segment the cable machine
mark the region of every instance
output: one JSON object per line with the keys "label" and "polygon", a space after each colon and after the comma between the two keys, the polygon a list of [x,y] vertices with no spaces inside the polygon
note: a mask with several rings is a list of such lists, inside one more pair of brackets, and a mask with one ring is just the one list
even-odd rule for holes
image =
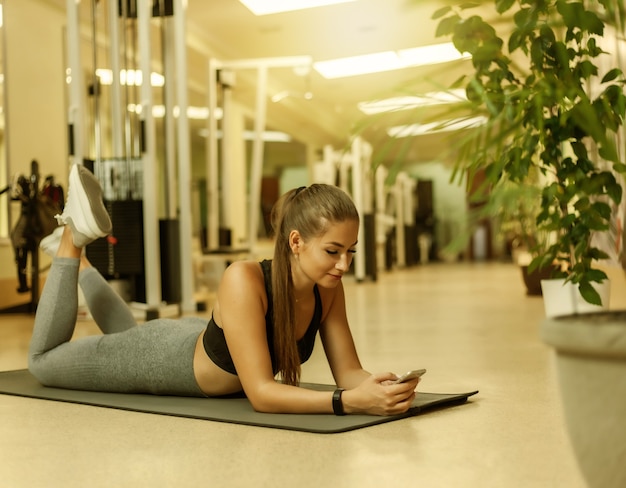
{"label": "cable machine", "polygon": [[[263,136],[266,120],[267,80],[268,70],[272,68],[310,66],[311,60],[310,56],[296,56],[292,57],[264,58],[223,61],[213,58],[208,61],[208,102],[209,108],[207,148],[207,182],[208,208],[206,220],[207,236],[206,252],[217,253],[225,251],[219,240],[220,224],[224,230],[234,226],[238,217],[247,221],[247,228],[240,232],[248,234],[237,236],[235,242],[246,242],[247,252],[254,253],[257,241],[261,210],[261,191],[264,145]],[[234,74],[239,70],[255,70],[257,76],[254,124],[254,135],[250,173],[248,180],[249,186],[248,191],[244,187],[238,194],[232,192],[230,185],[235,183],[235,179],[231,173],[233,166],[229,160],[229,126],[223,122],[222,164],[220,165],[218,154],[218,128],[217,123],[218,101],[218,85],[222,85],[224,104],[223,111],[225,120],[228,116],[230,99],[230,91],[234,85]],[[228,205],[224,205],[220,200],[220,187],[229,189],[235,198],[242,199],[248,198],[247,205],[239,205],[242,209],[239,216],[234,215]],[[240,177],[239,181],[246,181]]]}
{"label": "cable machine", "polygon": [[[191,252],[190,150],[187,110],[185,27],[185,0],[154,0],[150,2],[131,0],[92,0],[90,6],[91,34],[91,58],[81,50],[80,2],[67,0],[68,99],[69,151],[71,163],[90,165],[102,185],[106,204],[113,220],[113,235],[89,245],[86,252],[93,264],[108,278],[129,278],[132,283],[131,301],[137,316],[149,318],[194,310]],[[153,112],[155,96],[161,95],[165,107],[161,141],[164,148],[157,147],[157,126]],[[153,67],[161,64],[164,76],[153,74]],[[161,45],[160,64],[152,48]],[[88,90],[82,78],[86,71],[90,81]],[[160,39],[154,32],[153,24],[160,25]],[[161,89],[153,87],[154,78],[161,82]],[[90,119],[87,113],[88,100],[91,104]],[[110,107],[110,114],[102,110],[103,106]],[[91,71],[83,69],[91,62]],[[105,58],[109,69],[103,70]],[[159,209],[164,217],[159,220]]]}
{"label": "cable machine", "polygon": [[349,150],[343,151],[336,151],[329,145],[325,146],[323,152],[323,160],[314,165],[314,181],[316,182],[336,185],[351,195],[362,221],[359,227],[358,240],[362,247],[362,252],[356,253],[354,261],[354,271],[356,280],[361,281],[368,277],[377,280],[376,227],[376,220],[374,210],[374,183],[371,169],[371,158],[372,150],[371,145],[358,136],[352,142]]}

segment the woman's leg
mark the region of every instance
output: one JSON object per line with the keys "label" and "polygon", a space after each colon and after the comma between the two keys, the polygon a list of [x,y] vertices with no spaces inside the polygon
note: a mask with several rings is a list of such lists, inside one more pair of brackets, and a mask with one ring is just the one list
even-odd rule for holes
{"label": "woman's leg", "polygon": [[[64,231],[57,256],[53,260],[38,307],[29,355],[29,370],[43,385],[62,388],[97,391],[149,393],[188,396],[204,396],[196,382],[193,367],[193,359],[197,339],[206,326],[206,320],[191,318],[177,320],[157,319],[141,326],[131,326],[112,334],[114,328],[123,329],[120,324],[129,325],[129,317],[124,318],[126,305],[111,289],[95,269],[84,269],[81,273],[80,283],[90,290],[94,287],[101,290],[109,299],[113,317],[118,317],[110,324],[101,328],[110,330],[108,334],[86,337],[71,341],[75,326],[78,300],[77,293],[79,274],[80,258],[66,255],[79,254],[72,244],[71,228]],[[105,314],[107,304],[103,303],[101,307],[95,307],[96,314]],[[114,307],[110,302],[118,302]]]}
{"label": "woman's leg", "polygon": [[75,328],[78,300],[78,273],[84,246],[93,241],[110,233],[111,229],[111,222],[102,200],[102,192],[98,181],[88,169],[81,165],[73,165],[70,171],[68,198],[62,214],[55,216],[60,223],[64,225],[56,255],[53,261],[38,305],[29,352],[29,369],[41,382],[51,381],[64,375],[88,366],[81,358],[88,359],[89,349],[88,345],[96,343],[98,338],[94,337],[82,342],[81,346],[73,347],[66,353]]}
{"label": "woman's leg", "polygon": [[29,366],[34,376],[45,386],[81,390],[126,393],[147,393],[163,395],[194,396],[204,396],[195,379],[193,364],[194,353],[198,337],[206,327],[206,321],[197,321],[165,319],[158,319],[119,333],[86,337],[63,343],[43,353],[31,355]]}
{"label": "woman's leg", "polygon": [[53,261],[42,291],[41,297],[38,304],[30,346],[29,357],[29,368],[36,365],[37,360],[40,355],[70,340],[73,334],[76,322],[78,298],[77,293],[77,287],[79,260],[71,257],[56,257]]}
{"label": "woman's leg", "polygon": [[131,327],[122,332],[86,337],[71,341],[75,325],[78,299],[77,289],[79,258],[55,257],[51,266],[38,307],[29,356],[29,370],[43,384],[47,386],[82,390],[120,392],[138,392],[187,396],[204,396],[196,382],[193,369],[193,357],[198,337],[206,327],[206,320],[197,318],[169,319],[157,319],[140,326]]}
{"label": "woman's leg", "polygon": [[89,265],[85,257],[81,258],[81,269],[78,278],[88,308],[94,320],[104,334],[109,334],[123,331],[136,326],[136,321],[130,309],[126,303],[111,287],[101,274],[94,268]]}
{"label": "woman's leg", "polygon": [[[80,350],[73,349],[72,354],[64,353],[75,330],[78,302],[78,276],[82,249],[75,246],[72,229],[65,225],[56,256],[53,260],[38,304],[29,351],[29,371],[43,383],[51,383],[56,378],[64,375],[73,376],[73,370],[78,371],[86,366],[79,359]],[[91,338],[83,343],[94,342],[96,338]],[[82,345],[85,354],[89,353],[86,347]]]}
{"label": "woman's leg", "polygon": [[[70,188],[64,214],[58,218],[65,225],[57,253],[53,261],[38,307],[29,356],[29,369],[38,380],[47,386],[86,390],[118,392],[146,392],[161,394],[204,396],[196,382],[193,369],[193,360],[196,342],[206,323],[199,319],[184,319],[178,320],[158,319],[142,326],[126,328],[121,332],[88,337],[70,341],[75,327],[78,299],[77,292],[79,267],[81,263],[82,248],[95,239],[110,232],[110,221],[102,203],[99,185],[86,169],[73,167],[70,176]],[[87,272],[81,280],[98,288],[102,283],[89,283],[95,280],[93,273]],[[129,320],[118,315],[119,319],[125,326],[108,324],[103,328],[125,328]],[[106,310],[102,308],[95,313],[103,316]]]}

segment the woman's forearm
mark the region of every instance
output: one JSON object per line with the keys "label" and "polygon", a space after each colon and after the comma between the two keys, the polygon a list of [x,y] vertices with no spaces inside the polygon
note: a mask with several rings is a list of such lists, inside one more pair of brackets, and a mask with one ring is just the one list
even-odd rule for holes
{"label": "woman's forearm", "polygon": [[332,402],[333,391],[319,391],[301,387],[286,385],[276,382],[260,387],[253,392],[247,392],[247,395],[255,411],[266,413],[293,413],[297,414],[314,413],[333,413]]}

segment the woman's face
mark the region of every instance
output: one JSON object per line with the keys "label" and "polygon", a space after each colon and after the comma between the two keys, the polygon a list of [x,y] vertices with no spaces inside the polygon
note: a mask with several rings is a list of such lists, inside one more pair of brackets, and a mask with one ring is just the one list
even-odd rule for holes
{"label": "woman's face", "polygon": [[298,254],[296,261],[296,268],[300,271],[310,280],[322,287],[329,288],[335,287],[341,280],[344,273],[348,272],[356,249],[359,226],[358,222],[350,220],[331,224],[326,232],[320,236],[306,240],[298,240],[295,252]]}

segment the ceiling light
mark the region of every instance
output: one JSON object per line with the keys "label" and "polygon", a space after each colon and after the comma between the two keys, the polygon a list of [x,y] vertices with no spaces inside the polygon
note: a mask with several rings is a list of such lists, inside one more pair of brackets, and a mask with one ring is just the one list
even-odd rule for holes
{"label": "ceiling light", "polygon": [[397,69],[401,67],[397,54],[392,51],[388,51],[365,55],[335,59],[333,60],[314,62],[313,66],[322,76],[328,79],[360,75]]}
{"label": "ceiling light", "polygon": [[[141,70],[120,70],[120,82],[122,85],[139,86],[142,84],[142,74]],[[96,69],[95,75],[99,78],[101,84],[106,85],[111,85],[113,80],[113,74],[111,69]],[[163,75],[153,72],[151,75],[151,86],[160,87],[164,86],[165,81]]]}
{"label": "ceiling light", "polygon": [[311,100],[315,97],[312,91],[306,91],[302,93],[296,92],[290,92],[285,90],[277,93],[272,96],[271,99],[272,102],[277,103],[282,101],[290,97],[297,99]]}
{"label": "ceiling light", "polygon": [[419,66],[429,65],[470,58],[468,54],[458,52],[452,43],[445,43],[432,45],[394,51],[389,51],[316,62],[312,65],[321,75],[328,79],[373,73]]}
{"label": "ceiling light", "polygon": [[277,103],[281,101],[289,96],[289,91],[284,90],[277,93],[271,97],[272,102]]}
{"label": "ceiling light", "polygon": [[330,5],[355,1],[356,0],[241,0],[239,1],[257,16],[290,11],[299,10]]}
{"label": "ceiling light", "polygon": [[487,118],[482,115],[477,117],[469,117],[435,122],[423,124],[415,124],[392,127],[388,131],[388,135],[395,138],[410,137],[441,132],[453,131],[477,127],[486,123]]}
{"label": "ceiling light", "polygon": [[410,66],[429,65],[443,63],[460,59],[468,59],[472,56],[468,53],[460,53],[456,48],[452,42],[418,47],[414,48],[399,50],[398,55],[404,63]]}
{"label": "ceiling light", "polygon": [[[262,134],[262,138],[264,142],[291,142],[291,136],[283,132],[266,130]],[[253,141],[256,137],[256,132],[249,130],[245,130],[243,133],[244,140],[249,141]],[[205,128],[198,130],[198,135],[202,137],[208,137],[209,131]],[[223,132],[218,129],[217,134],[218,139],[221,139],[223,136]]]}
{"label": "ceiling light", "polygon": [[[198,120],[206,120],[209,116],[209,109],[205,107],[201,107],[187,106],[187,115],[189,119]],[[154,105],[152,108],[153,117],[158,118],[163,118],[165,115],[165,106],[161,105]],[[128,111],[141,114],[142,109],[142,105],[138,104],[128,104]],[[223,116],[222,109],[218,107],[216,110],[216,119],[221,120]],[[174,117],[178,117],[180,110],[178,106],[174,106],[172,112]]]}
{"label": "ceiling light", "polygon": [[[280,131],[275,131],[267,130],[262,133],[262,138],[264,142],[291,142],[291,137],[290,135]],[[251,141],[255,140],[256,134],[254,131],[246,130],[244,132],[244,140]]]}
{"label": "ceiling light", "polygon": [[386,99],[363,102],[358,103],[358,108],[364,113],[368,115],[396,111],[405,110],[428,106],[461,102],[467,100],[464,89],[449,90],[451,91],[432,92],[417,96],[410,96],[394,97]]}

